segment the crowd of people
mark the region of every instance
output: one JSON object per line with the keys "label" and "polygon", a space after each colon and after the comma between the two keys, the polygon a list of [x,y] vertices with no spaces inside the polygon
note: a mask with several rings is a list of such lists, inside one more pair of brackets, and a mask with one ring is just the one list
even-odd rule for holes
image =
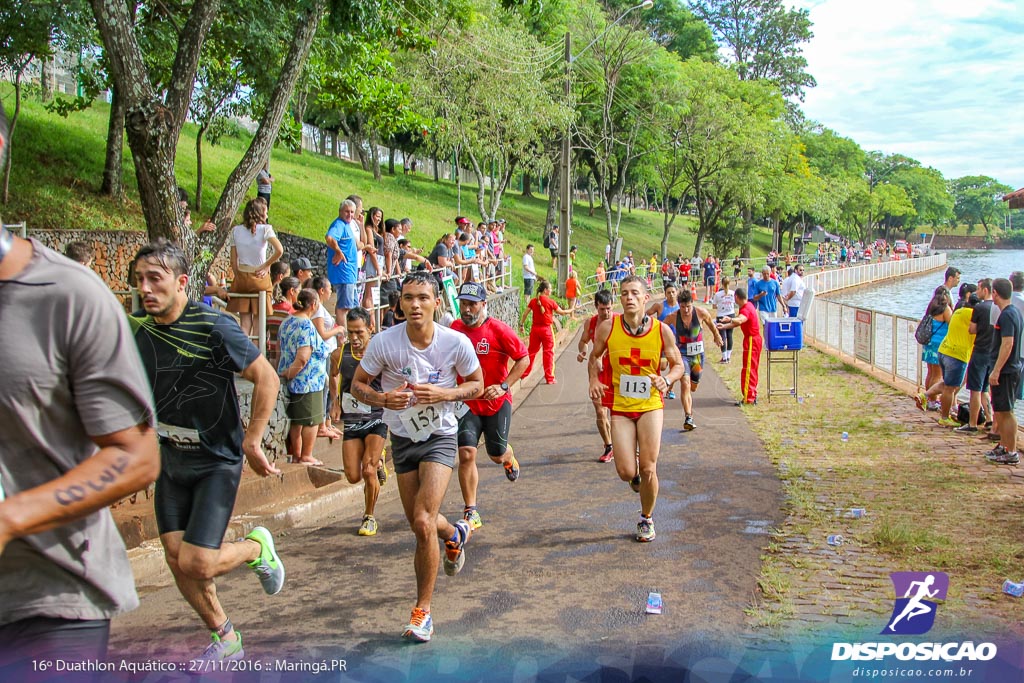
{"label": "crowd of people", "polygon": [[[935,289],[916,332],[917,341],[923,344],[922,361],[927,367],[924,388],[915,398],[919,409],[938,411],[938,424],[965,435],[980,435],[996,445],[984,454],[988,460],[997,464],[1017,465],[1020,460],[1017,442],[1017,422],[1014,412],[1016,401],[1024,398],[1022,332],[1024,328],[1024,271],[1015,271],[1007,278],[982,278],[976,283],[960,283],[961,271],[953,266],[946,269],[944,282]],[[957,397],[964,386],[969,393],[967,404],[957,406]]]}

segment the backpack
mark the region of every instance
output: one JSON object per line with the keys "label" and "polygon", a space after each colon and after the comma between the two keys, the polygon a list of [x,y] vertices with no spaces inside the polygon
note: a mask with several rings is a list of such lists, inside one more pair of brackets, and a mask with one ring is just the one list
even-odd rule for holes
{"label": "backpack", "polygon": [[920,321],[915,331],[915,338],[917,342],[923,346],[927,346],[933,335],[932,317],[926,312]]}
{"label": "backpack", "polygon": [[[957,411],[956,420],[962,424],[969,424],[969,404],[959,404]],[[989,420],[983,408],[979,412],[979,416],[978,421],[979,425],[983,424]]]}
{"label": "backpack", "polygon": [[551,231],[546,231],[543,240],[543,244],[544,248],[550,248],[551,244]]}

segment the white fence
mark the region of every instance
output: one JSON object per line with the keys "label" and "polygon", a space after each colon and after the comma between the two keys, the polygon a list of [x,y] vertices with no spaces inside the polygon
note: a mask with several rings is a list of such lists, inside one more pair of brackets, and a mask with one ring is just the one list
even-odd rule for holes
{"label": "white fence", "polygon": [[[921,359],[920,347],[914,336],[918,319],[851,306],[816,298],[806,319],[804,329],[805,338],[813,340],[825,350],[837,351],[890,376],[893,380],[902,379],[916,386],[922,386],[926,371]],[[888,279],[927,272],[945,267],[947,254],[941,253],[932,256],[858,266],[808,275],[805,279],[818,296],[826,293]]]}

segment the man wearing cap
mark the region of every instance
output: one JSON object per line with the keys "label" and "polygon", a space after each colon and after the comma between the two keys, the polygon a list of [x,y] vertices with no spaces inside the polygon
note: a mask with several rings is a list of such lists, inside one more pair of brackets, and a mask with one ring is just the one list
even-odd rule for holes
{"label": "man wearing cap", "polygon": [[305,257],[298,257],[291,262],[290,267],[292,276],[299,280],[301,286],[313,276],[312,265],[309,259]]}
{"label": "man wearing cap", "polygon": [[467,336],[472,344],[483,372],[484,392],[481,398],[467,401],[458,407],[459,481],[465,504],[463,517],[475,529],[483,525],[477,509],[477,489],[479,476],[476,463],[476,455],[481,435],[483,435],[488,456],[494,463],[503,465],[507,479],[514,482],[519,478],[519,465],[508,442],[512,410],[512,398],[509,387],[521,378],[529,363],[527,348],[509,325],[486,315],[486,288],[481,283],[469,282],[460,287],[458,296],[462,318],[453,322],[450,328]]}

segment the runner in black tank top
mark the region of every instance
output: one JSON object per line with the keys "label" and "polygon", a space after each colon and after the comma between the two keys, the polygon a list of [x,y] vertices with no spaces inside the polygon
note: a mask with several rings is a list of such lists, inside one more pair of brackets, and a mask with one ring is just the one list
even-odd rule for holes
{"label": "runner in black tank top", "polygon": [[708,310],[695,306],[690,292],[684,289],[679,293],[679,309],[672,320],[676,338],[686,371],[680,383],[681,389],[680,396],[684,414],[684,430],[692,431],[696,426],[693,420],[692,395],[698,388],[704,362],[704,342],[701,325],[705,325],[713,334],[716,343],[720,348],[725,345]]}

